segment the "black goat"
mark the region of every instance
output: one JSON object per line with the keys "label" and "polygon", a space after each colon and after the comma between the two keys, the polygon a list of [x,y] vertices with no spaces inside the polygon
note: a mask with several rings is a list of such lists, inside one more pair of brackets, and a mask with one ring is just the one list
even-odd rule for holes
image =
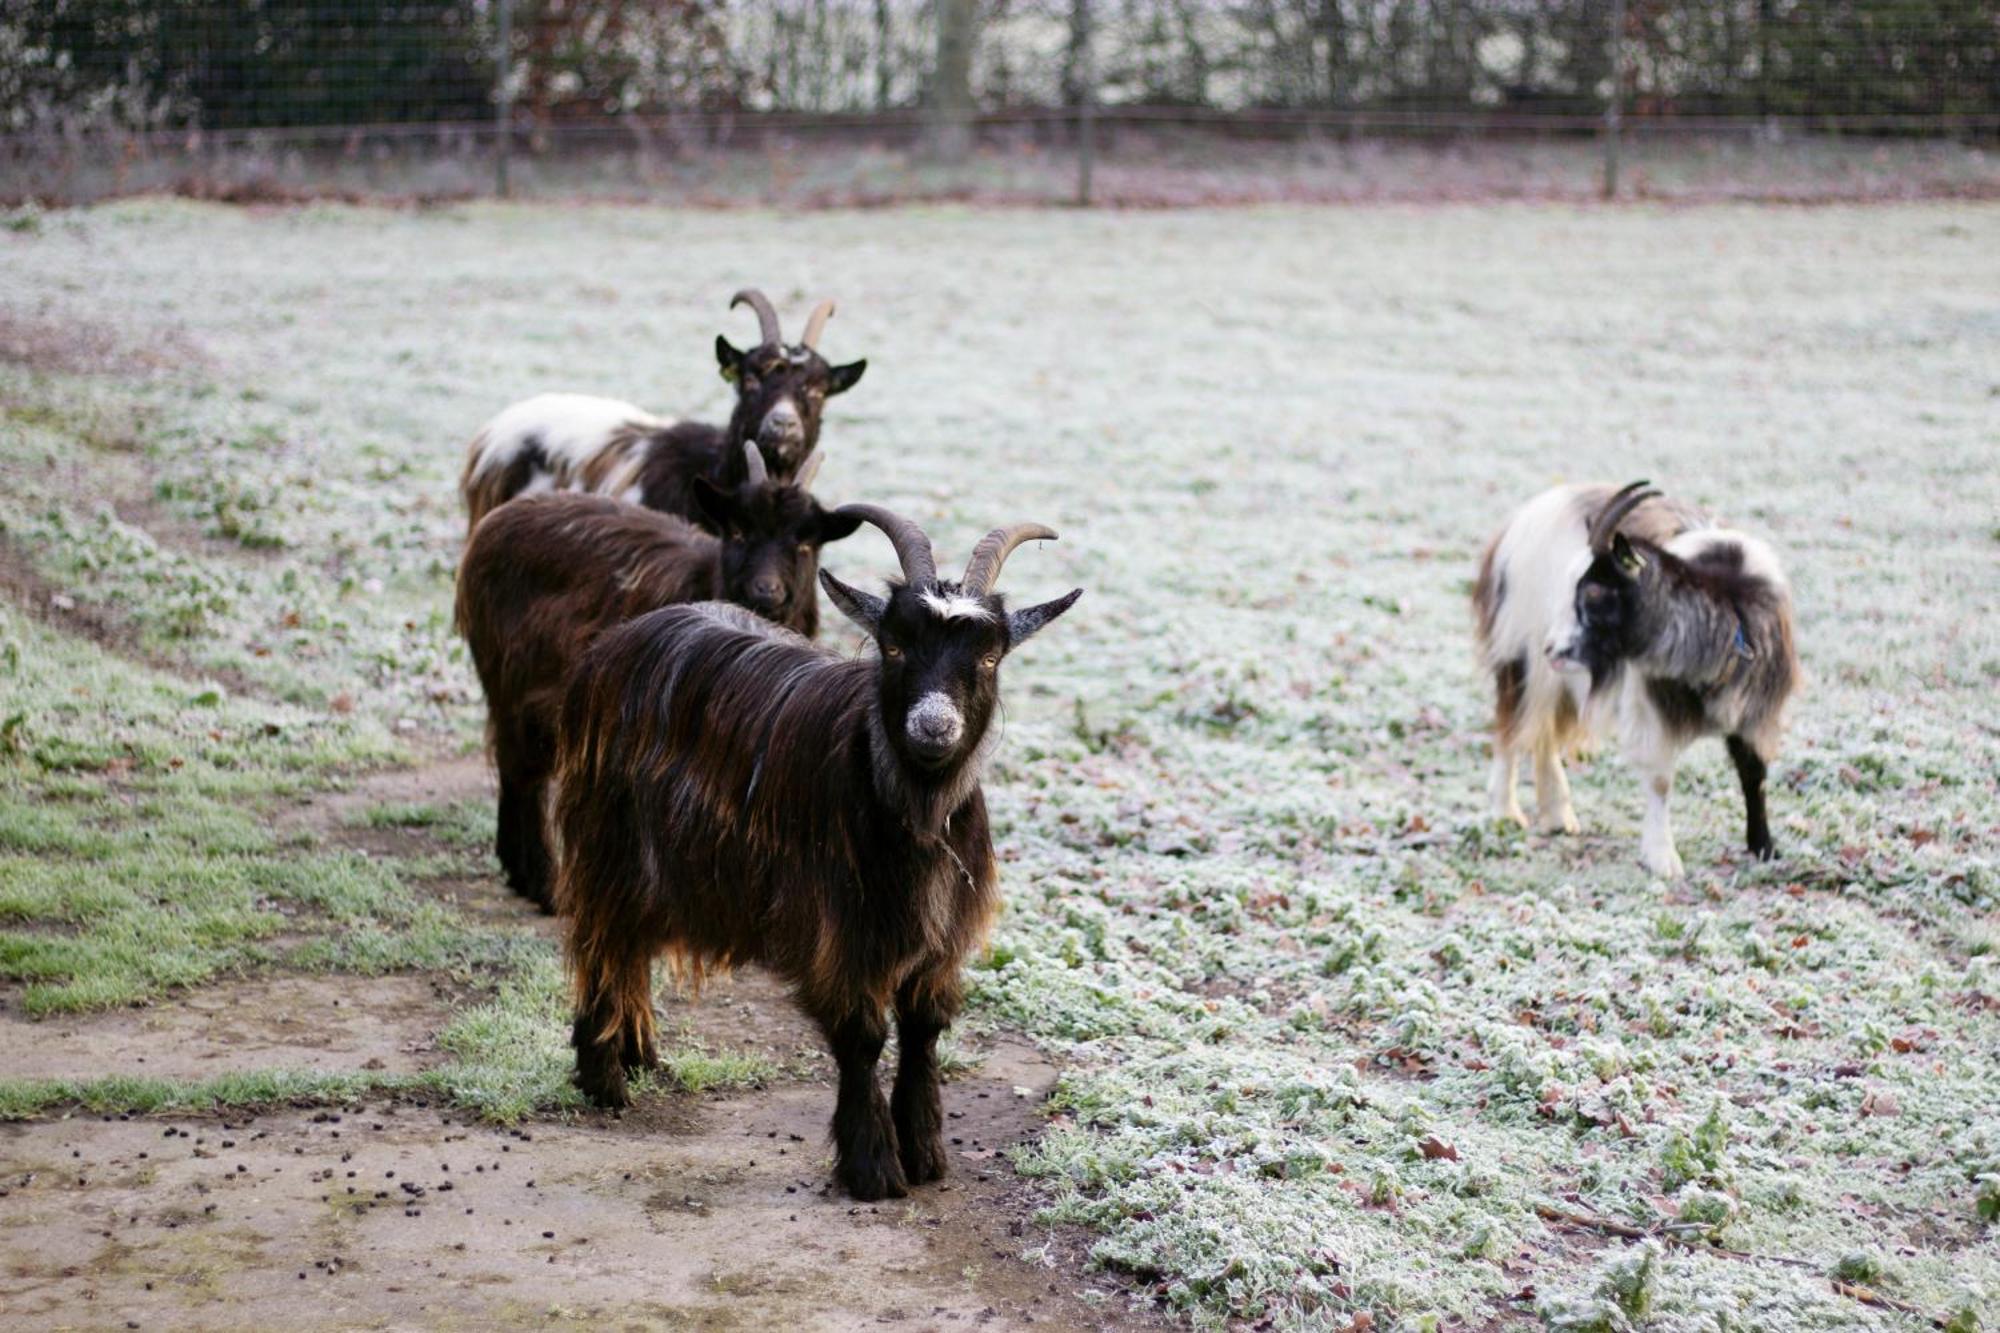
{"label": "black goat", "polygon": [[718,335],[715,348],[723,377],[736,387],[737,402],[727,427],[666,419],[622,400],[568,393],[544,394],[513,404],[486,423],[471,441],[460,483],[470,526],[512,496],[543,490],[583,490],[616,496],[711,527],[711,521],[697,503],[692,483],[700,476],[728,489],[744,481],[742,444],[754,441],[772,477],[787,481],[816,449],[825,399],[854,387],[867,367],[864,360],[834,367],[815,348],[834,305],[826,300],[813,311],[798,345],[784,344],[775,310],[759,290],[739,291],[730,305],[749,304],[759,318],[761,341],[743,352]]}
{"label": "black goat", "polygon": [[[838,1180],[857,1199],[897,1196],[946,1172],[935,1043],[962,1003],[961,963],[982,939],[997,903],[997,875],[980,781],[1003,657],[1068,608],[1082,592],[1013,612],[992,589],[1008,554],[1023,541],[1056,535],[1031,523],[996,530],[979,544],[958,583],[938,579],[928,539],[913,523],[870,505],[835,510],[879,525],[895,543],[905,578],[881,598],[819,575],[834,603],[874,638],[876,656],[845,660],[727,605],[677,606],[642,616],[601,636],[571,678],[561,719],[557,822],[565,851],[557,881],[578,1005],[573,1034],[579,1087],[598,1105],[627,1104],[626,1070],[656,1064],[650,964],[662,952],[697,981],[705,970],[761,961],[782,977],[827,1038],[840,1069],[833,1129]],[[894,1008],[901,1056],[892,1096],[886,1106],[874,1074]]]}
{"label": "black goat", "polygon": [[735,602],[809,639],[817,632],[816,575],[819,546],[853,533],[860,519],[824,511],[807,491],[821,456],[810,458],[793,485],[770,483],[754,446],[747,446],[749,479],[730,492],[697,478],[697,498],[726,535],[719,538],[676,518],[596,494],[558,493],[522,497],[499,507],[476,528],[459,569],[456,616],[487,698],[489,739],[499,780],[496,852],[511,887],[546,910],[551,907],[551,863],[544,821],[544,794],[555,760],[554,736],[564,679],[591,641],[613,624],[669,604],[722,599]]}

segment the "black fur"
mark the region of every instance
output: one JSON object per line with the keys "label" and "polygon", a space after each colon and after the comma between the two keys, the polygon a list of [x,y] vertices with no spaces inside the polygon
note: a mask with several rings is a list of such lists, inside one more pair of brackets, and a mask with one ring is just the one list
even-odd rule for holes
{"label": "black fur", "polygon": [[1642,649],[1641,587],[1630,570],[1631,545],[1622,534],[1615,539],[1613,554],[1598,554],[1579,581],[1575,593],[1575,612],[1580,632],[1576,646],[1576,656],[1589,672],[1593,693],[1601,689],[1616,676],[1622,665]]}
{"label": "black fur", "polygon": [[[742,352],[718,335],[716,349],[723,376],[737,387],[737,400],[727,427],[684,421],[650,434],[638,481],[642,505],[681,516],[711,531],[719,530],[695,497],[693,482],[701,477],[727,490],[748,479],[742,448],[745,441],[755,441],[773,481],[789,480],[818,445],[825,400],[855,386],[866,369],[866,360],[835,366],[810,349],[765,344]],[[773,423],[772,409],[788,400],[796,410],[796,428],[783,428]]]}
{"label": "black fur", "polygon": [[1726,738],[1726,746],[1736,769],[1743,792],[1746,810],[1746,842],[1749,851],[1761,861],[1775,858],[1776,850],[1768,828],[1765,799],[1766,762],[1743,737],[1732,734]]}
{"label": "black fur", "polygon": [[1700,693],[1682,681],[1666,678],[1649,677],[1644,682],[1648,697],[1660,715],[1669,733],[1679,738],[1692,739],[1702,735],[1706,724],[1706,705]]}

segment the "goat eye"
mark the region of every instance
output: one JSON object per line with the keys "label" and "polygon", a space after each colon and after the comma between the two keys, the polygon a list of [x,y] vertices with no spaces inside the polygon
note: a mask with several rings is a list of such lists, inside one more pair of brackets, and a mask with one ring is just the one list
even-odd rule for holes
{"label": "goat eye", "polygon": [[797,548],[797,553],[801,558],[811,556],[813,549],[811,545],[807,543],[800,543]]}
{"label": "goat eye", "polygon": [[987,654],[981,660],[981,664],[983,668],[990,671],[996,669],[1000,659],[997,654]]}
{"label": "goat eye", "polygon": [[902,658],[903,652],[901,648],[892,644],[884,644],[882,650],[885,657],[894,660],[898,660]]}

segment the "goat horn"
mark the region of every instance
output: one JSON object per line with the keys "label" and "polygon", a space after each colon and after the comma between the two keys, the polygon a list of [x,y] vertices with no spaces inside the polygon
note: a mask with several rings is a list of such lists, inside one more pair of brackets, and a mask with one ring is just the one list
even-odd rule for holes
{"label": "goat horn", "polygon": [[794,479],[790,484],[803,492],[808,492],[824,460],[824,455],[817,449],[802,463]]}
{"label": "goat horn", "polygon": [[912,587],[923,587],[937,583],[935,561],[929,539],[918,526],[909,520],[881,507],[864,503],[853,503],[841,507],[835,513],[857,517],[875,526],[885,533],[896,551],[907,584]]}
{"label": "goat horn", "polygon": [[753,440],[746,440],[743,444],[744,455],[748,481],[750,485],[758,487],[765,486],[769,480],[768,470],[760,449]]}
{"label": "goat horn", "polygon": [[778,316],[770,300],[759,289],[742,289],[731,298],[730,306],[732,310],[741,304],[748,304],[757,316],[760,326],[760,341],[764,344],[783,344]]}
{"label": "goat horn", "polygon": [[1661,492],[1650,488],[1649,482],[1642,480],[1628,484],[1613,495],[1598,512],[1591,522],[1589,529],[1589,543],[1592,551],[1600,554],[1608,552],[1612,538],[1623,519],[1641,503],[1660,496]]}
{"label": "goat horn", "polygon": [[815,307],[808,319],[801,340],[801,345],[808,349],[816,349],[816,344],[824,329],[826,322],[835,313],[835,303],[831,300],[824,300]]}
{"label": "goat horn", "polygon": [[1019,545],[1032,540],[1056,540],[1059,534],[1046,526],[1033,523],[1020,523],[992,530],[975,548],[961,579],[961,591],[964,595],[978,597],[987,595],[995,584],[1005,560]]}

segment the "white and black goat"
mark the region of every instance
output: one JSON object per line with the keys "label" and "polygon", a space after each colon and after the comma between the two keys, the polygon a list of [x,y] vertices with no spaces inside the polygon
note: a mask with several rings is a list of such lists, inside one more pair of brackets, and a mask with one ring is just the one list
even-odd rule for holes
{"label": "white and black goat", "polygon": [[811,313],[798,344],[785,344],[776,312],[764,294],[753,289],[737,292],[730,305],[748,304],[759,318],[760,343],[743,352],[718,335],[715,348],[723,377],[736,387],[737,403],[727,427],[660,417],[623,400],[571,393],[542,394],[513,404],[488,421],[471,439],[460,483],[470,530],[488,512],[518,494],[549,490],[580,490],[610,495],[688,519],[713,530],[710,518],[697,505],[692,481],[701,476],[728,490],[744,481],[742,445],[754,442],[774,480],[789,481],[817,445],[825,399],[854,387],[866,369],[866,360],[831,366],[815,348],[835,305],[825,300]]}
{"label": "white and black goat", "polygon": [[1523,752],[1533,758],[1538,828],[1555,833],[1578,829],[1561,761],[1575,747],[1615,727],[1625,754],[1646,783],[1641,860],[1656,875],[1675,879],[1684,873],[1671,828],[1669,802],[1679,753],[1700,736],[1723,736],[1744,792],[1748,850],[1761,859],[1775,855],[1765,810],[1764,779],[1783,735],[1785,705],[1801,683],[1789,586],[1775,553],[1755,537],[1712,526],[1699,511],[1636,482],[1615,491],[1607,485],[1562,486],[1543,493],[1518,510],[1486,550],[1473,595],[1482,661],[1493,674],[1497,699],[1490,801],[1494,815],[1526,824],[1515,794],[1516,763]]}
{"label": "white and black goat", "polygon": [[675,517],[603,496],[569,492],[526,496],[497,509],[476,527],[459,567],[455,615],[488,701],[487,733],[499,784],[495,849],[510,887],[546,910],[552,910],[551,859],[544,821],[544,795],[555,764],[555,735],[565,679],[591,642],[612,625],[666,605],[726,599],[810,640],[818,625],[816,577],[820,547],[855,532],[860,518],[824,511],[807,489],[823,455],[815,452],[790,485],[770,482],[754,445],[745,444],[748,479],[733,491],[696,479],[697,498],[726,535],[718,537]]}
{"label": "white and black goat", "polygon": [[[946,1172],[935,1043],[962,1004],[961,965],[984,935],[997,903],[997,872],[980,781],[1005,656],[1070,607],[1082,590],[1037,606],[1010,610],[994,589],[1006,557],[1019,543],[1056,534],[1032,523],[994,530],[977,546],[958,582],[938,578],[929,541],[913,523],[872,505],[834,510],[880,526],[895,545],[905,578],[880,597],[819,575],[834,603],[873,638],[875,654],[847,660],[726,604],[657,610],[606,632],[589,650],[570,680],[559,726],[556,820],[564,850],[556,880],[577,1000],[573,1034],[579,1087],[600,1106],[627,1103],[626,1070],[655,1064],[652,961],[664,952],[688,975],[755,961],[777,972],[826,1037],[840,1069],[833,1129],[838,1181],[859,1200],[899,1195]],[[899,1069],[886,1105],[875,1076],[892,1009],[899,1029]]]}

